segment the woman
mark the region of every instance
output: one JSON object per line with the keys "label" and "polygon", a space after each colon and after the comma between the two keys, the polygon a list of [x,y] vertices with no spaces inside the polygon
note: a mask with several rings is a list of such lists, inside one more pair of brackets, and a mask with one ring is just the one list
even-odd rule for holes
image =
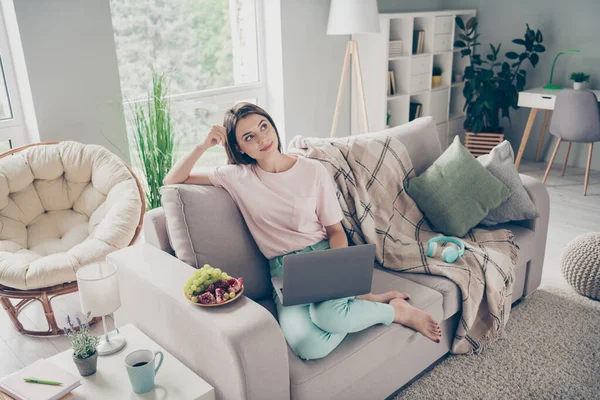
{"label": "woman", "polygon": [[[225,112],[224,126],[213,126],[208,134],[192,151],[176,164],[164,179],[164,185],[182,183],[220,186],[227,190],[237,204],[258,247],[269,261],[272,277],[282,275],[282,257],[289,254],[349,246],[341,222],[343,215],[335,193],[334,183],[326,169],[319,161],[282,153],[279,135],[273,120],[261,107],[248,103],[240,103]],[[394,322],[409,326],[435,342],[440,342],[441,329],[431,315],[410,305],[406,293],[390,291],[382,294],[367,294],[303,305],[282,307],[275,292],[273,296],[277,308],[280,326],[288,343],[298,356],[306,360],[322,358],[334,350],[348,333],[359,331],[376,324],[390,324]],[[218,144],[223,145],[227,152],[229,165],[216,168],[207,173],[190,172],[197,161],[207,149]]]}

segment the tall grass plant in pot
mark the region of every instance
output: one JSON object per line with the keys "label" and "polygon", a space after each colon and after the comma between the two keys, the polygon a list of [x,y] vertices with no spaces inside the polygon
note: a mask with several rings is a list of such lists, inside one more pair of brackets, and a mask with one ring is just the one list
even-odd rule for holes
{"label": "tall grass plant in pot", "polygon": [[[545,52],[545,47],[541,44],[544,39],[540,30],[535,31],[526,24],[526,30],[523,38],[515,38],[512,42],[523,47],[520,53],[513,51],[505,52],[506,61],[499,60],[501,44],[496,45],[490,44],[490,52],[483,57],[477,53],[478,39],[480,35],[476,33],[478,22],[474,16],[465,23],[460,17],[456,17],[456,24],[459,30],[459,40],[455,41],[454,46],[461,49],[461,57],[469,57],[469,64],[465,69],[463,94],[466,99],[464,109],[466,115],[464,127],[467,131],[467,147],[474,155],[485,154],[503,140],[504,129],[500,123],[502,118],[506,118],[510,121],[510,108],[518,109],[518,93],[525,88],[527,74],[523,67],[526,59],[534,69],[539,61],[539,53]],[[469,149],[469,140],[472,145]]]}
{"label": "tall grass plant in pot", "polygon": [[152,86],[147,100],[140,102],[132,103],[132,127],[136,153],[134,159],[137,159],[138,167],[144,176],[145,184],[145,193],[147,209],[150,210],[161,206],[159,189],[162,185],[162,181],[173,165],[173,159],[176,149],[176,138],[168,94],[169,83],[167,74],[153,71],[152,78]]}

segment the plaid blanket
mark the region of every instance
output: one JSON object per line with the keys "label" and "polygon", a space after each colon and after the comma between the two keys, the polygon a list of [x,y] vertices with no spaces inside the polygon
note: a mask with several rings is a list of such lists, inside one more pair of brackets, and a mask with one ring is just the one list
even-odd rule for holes
{"label": "plaid blanket", "polygon": [[[376,243],[376,259],[384,268],[397,271],[443,276],[451,280],[462,290],[462,314],[450,352],[457,354],[478,353],[489,343],[504,335],[504,329],[509,317],[517,254],[511,230],[472,230],[462,239],[467,247],[463,257],[452,264],[444,263],[439,250],[432,259],[426,256],[427,240],[438,235],[412,199],[404,190],[404,186],[415,176],[410,158],[406,149],[400,141],[392,137],[368,138],[361,136],[327,139],[306,138],[297,135],[288,146],[288,152],[318,160],[325,165],[337,185],[337,196],[344,215],[342,224],[350,240],[355,244]],[[447,243],[437,243],[443,247]]]}

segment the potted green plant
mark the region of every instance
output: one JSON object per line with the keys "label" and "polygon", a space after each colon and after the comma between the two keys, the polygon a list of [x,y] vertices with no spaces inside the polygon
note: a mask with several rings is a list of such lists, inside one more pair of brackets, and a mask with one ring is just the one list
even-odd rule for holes
{"label": "potted green plant", "polygon": [[94,374],[97,369],[97,360],[98,356],[97,347],[99,342],[99,338],[91,334],[89,330],[89,323],[90,313],[88,312],[85,323],[83,323],[79,317],[76,316],[77,326],[74,325],[69,315],[67,318],[68,327],[64,327],[64,331],[70,339],[73,352],[73,359],[79,371],[82,376],[88,376]]}
{"label": "potted green plant", "polygon": [[568,78],[574,81],[573,85],[573,89],[578,90],[580,90],[584,88],[584,86],[583,88],[585,82],[589,82],[590,75],[583,72],[572,72]]}
{"label": "potted green plant", "polygon": [[152,72],[152,86],[147,101],[134,103],[132,112],[133,116],[132,126],[134,131],[133,135],[138,163],[145,179],[145,192],[147,209],[150,210],[161,206],[159,189],[162,185],[163,179],[172,167],[176,144],[176,140],[168,97],[168,82],[166,73]]}
{"label": "potted green plant", "polygon": [[441,67],[437,66],[433,66],[432,75],[432,87],[434,88],[439,87],[441,83],[442,69]]}
{"label": "potted green plant", "polygon": [[535,31],[526,24],[526,31],[523,38],[515,38],[512,42],[523,47],[521,52],[509,51],[505,53],[506,61],[501,62],[498,57],[501,47],[501,43],[496,46],[490,44],[491,52],[483,58],[481,54],[476,54],[479,34],[475,33],[478,23],[475,17],[470,18],[465,24],[460,17],[456,17],[456,23],[459,29],[459,40],[455,41],[454,46],[461,49],[461,57],[469,57],[470,63],[465,69],[463,94],[466,99],[464,109],[466,115],[464,127],[467,131],[467,144],[469,136],[480,134],[493,139],[491,144],[502,142],[504,129],[500,124],[500,118],[506,118],[510,121],[510,108],[518,109],[518,93],[525,88],[526,80],[526,74],[523,63],[527,60],[535,68],[539,61],[539,53],[545,52],[545,47],[541,44],[544,39],[540,30]]}

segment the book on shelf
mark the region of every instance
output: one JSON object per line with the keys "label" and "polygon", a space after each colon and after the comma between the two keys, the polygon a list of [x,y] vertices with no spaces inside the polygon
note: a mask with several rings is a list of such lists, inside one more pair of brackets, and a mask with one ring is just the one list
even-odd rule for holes
{"label": "book on shelf", "polygon": [[402,55],[402,48],[403,50],[402,40],[395,40],[389,42],[389,50],[388,48],[390,58],[403,56]]}
{"label": "book on shelf", "polygon": [[409,121],[411,121],[421,116],[422,104],[420,103],[415,103],[411,102],[409,108]]}
{"label": "book on shelf", "polygon": [[395,81],[394,71],[388,71],[387,88],[387,92],[388,96],[391,96],[396,94],[397,92],[396,88]]}
{"label": "book on shelf", "polygon": [[423,54],[425,35],[425,31],[421,30],[415,30],[417,31],[413,31],[413,54]]}
{"label": "book on shelf", "polygon": [[[81,385],[81,378],[70,373],[50,362],[44,359],[41,359],[0,380],[0,390],[2,392],[0,399],[5,398],[8,394],[8,399],[23,400],[57,400],[69,397],[70,393],[76,388]],[[35,378],[44,380],[61,382],[61,385],[52,385],[26,382],[23,378]]]}

